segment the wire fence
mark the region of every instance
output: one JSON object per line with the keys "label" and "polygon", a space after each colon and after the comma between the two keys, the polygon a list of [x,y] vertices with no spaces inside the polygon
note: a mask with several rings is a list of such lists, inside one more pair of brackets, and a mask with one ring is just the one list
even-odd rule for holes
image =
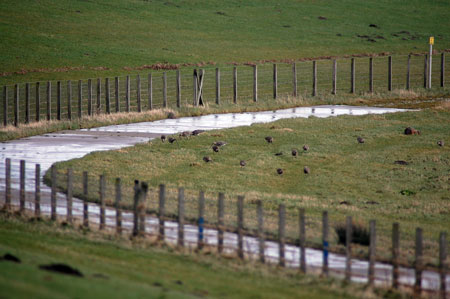
{"label": "wire fence", "polygon": [[[233,66],[203,69],[204,75],[202,90],[203,99],[207,105],[221,105],[234,103],[244,105],[256,101],[263,102],[289,96],[312,96],[334,94],[360,94],[370,92],[383,92],[399,89],[419,89],[427,88],[427,74],[429,70],[429,56],[422,54],[328,59],[287,63]],[[137,112],[166,107],[173,109],[195,106],[195,82],[191,68],[166,71],[155,71],[151,73],[111,78],[101,78],[84,80],[36,82],[4,86],[1,113],[3,127],[10,124],[18,126],[19,124],[52,119],[63,120],[77,119],[87,115],[121,112]],[[431,80],[431,88],[444,88],[450,73],[450,69],[445,67],[449,59],[445,52],[432,55]]]}

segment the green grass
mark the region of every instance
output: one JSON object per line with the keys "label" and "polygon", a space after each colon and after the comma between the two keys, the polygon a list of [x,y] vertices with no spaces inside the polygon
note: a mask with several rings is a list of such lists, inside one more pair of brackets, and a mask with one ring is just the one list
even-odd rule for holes
{"label": "green grass", "polygon": [[[350,285],[337,281],[301,275],[294,271],[233,260],[222,259],[213,255],[189,255],[171,250],[162,249],[158,246],[151,246],[149,242],[140,240],[131,241],[92,232],[84,233],[47,222],[26,222],[20,218],[8,217],[3,212],[0,216],[0,256],[9,253],[21,258],[21,264],[0,260],[0,297],[5,298],[72,298],[76,297],[89,298],[196,298],[200,297],[223,298],[347,298],[363,297],[369,294],[386,294],[386,290],[367,291],[363,285]],[[69,276],[40,270],[37,266],[51,263],[64,263],[76,268],[84,274],[83,278]]]}
{"label": "green grass", "polygon": [[[220,64],[261,60],[296,59],[306,57],[329,56],[339,56],[347,54],[388,52],[395,53],[424,52],[428,50],[428,36],[435,36],[435,50],[450,48],[450,25],[448,17],[449,4],[445,1],[365,1],[350,0],[340,1],[277,1],[261,0],[249,2],[233,1],[148,1],[134,0],[62,1],[42,0],[38,2],[29,0],[14,1],[7,0],[0,3],[0,30],[2,34],[0,38],[0,73],[17,72],[21,73],[0,78],[0,85],[7,83],[54,79],[75,79],[121,75],[132,72],[124,69],[157,63],[195,63],[212,61]],[[377,42],[371,42],[356,35],[368,35]],[[104,71],[95,68],[102,67],[109,69]],[[410,34],[396,33],[407,30]],[[379,28],[368,27],[375,23]],[[321,15],[327,20],[319,20]],[[39,69],[43,72],[32,72]]]}
{"label": "green grass", "polygon": [[[158,140],[114,151],[92,153],[83,158],[55,164],[62,173],[68,168],[73,168],[77,177],[77,193],[81,195],[81,171],[90,171],[93,186],[97,185],[98,175],[105,174],[110,187],[109,202],[114,200],[113,188],[114,178],[121,177],[125,190],[125,205],[131,206],[133,179],[139,179],[147,182],[155,189],[158,184],[163,183],[171,187],[168,213],[176,214],[176,187],[182,186],[190,191],[190,217],[196,218],[196,196],[199,190],[205,190],[210,203],[207,221],[216,223],[215,201],[218,192],[226,192],[228,223],[234,225],[235,195],[245,195],[249,211],[246,221],[249,229],[256,228],[254,200],[263,200],[264,206],[271,219],[267,226],[268,232],[276,232],[275,217],[279,203],[285,203],[291,216],[287,234],[294,239],[298,236],[296,220],[297,207],[306,208],[308,216],[312,217],[309,230],[311,243],[318,244],[320,239],[320,213],[327,209],[332,216],[332,226],[344,221],[344,216],[349,215],[366,226],[369,219],[376,219],[380,232],[380,257],[388,258],[391,224],[399,221],[404,237],[405,260],[411,259],[415,227],[423,227],[428,244],[425,251],[431,265],[436,263],[437,237],[439,232],[448,230],[450,209],[449,182],[450,151],[449,146],[439,147],[435,142],[447,139],[450,128],[448,104],[443,104],[440,109],[428,109],[418,112],[360,116],[343,116],[325,119],[314,118],[281,120],[273,123],[210,132],[188,139],[179,139],[178,144],[162,143]],[[229,143],[218,153],[212,153],[211,144],[219,139]],[[422,136],[406,136],[402,132],[408,125],[422,131]],[[154,189],[149,196],[151,211],[157,207],[157,197]],[[293,148],[300,149],[300,157],[292,157],[290,153]],[[263,138],[269,135],[274,137],[274,144],[267,144]],[[203,156],[211,156],[214,162],[206,164],[202,161]],[[311,149],[304,154],[300,148],[307,143]],[[358,144],[356,136],[362,136],[367,141],[363,144]],[[303,166],[309,166],[311,174],[303,175]],[[247,166],[243,169],[239,165],[239,160],[247,160]],[[398,160],[406,160],[410,165],[393,164]],[[63,174],[58,183],[64,189],[65,179]],[[281,177],[276,172],[277,167],[285,170]],[[92,191],[90,200],[96,200],[97,194]],[[285,155],[277,157],[273,154],[282,151]]]}

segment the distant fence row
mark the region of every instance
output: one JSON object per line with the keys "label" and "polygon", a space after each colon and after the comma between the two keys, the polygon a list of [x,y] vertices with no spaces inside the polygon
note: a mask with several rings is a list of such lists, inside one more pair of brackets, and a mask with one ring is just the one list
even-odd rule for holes
{"label": "distant fence row", "polygon": [[[348,94],[391,91],[394,89],[443,88],[450,73],[445,66],[448,62],[448,56],[442,53],[432,55],[431,82],[428,82],[429,60],[427,55],[407,55],[330,59],[289,63],[265,64],[203,69],[204,77],[202,89],[203,100],[210,105],[220,105],[226,103],[236,103],[243,104],[256,101],[266,101],[288,96],[311,96],[333,94]],[[194,106],[198,104],[195,98],[197,92],[196,83],[191,70],[180,69],[172,71],[156,71],[142,75],[72,81],[54,81],[17,84],[3,87],[3,101],[1,112],[1,118],[3,126],[11,124],[17,126],[22,123],[27,123],[44,120],[70,120],[102,113],[129,112],[138,112],[165,107],[175,109]]]}
{"label": "distant fence row", "polygon": [[[393,287],[413,285],[415,294],[420,294],[423,288],[445,297],[448,292],[446,284],[448,239],[446,232],[441,232],[438,241],[425,239],[421,228],[416,228],[412,238],[404,231],[400,242],[400,227],[398,223],[393,223],[391,233],[377,229],[375,220],[369,221],[368,230],[365,224],[355,225],[354,218],[347,216],[345,223],[324,211],[321,218],[306,215],[305,209],[291,209],[283,204],[267,206],[261,200],[249,201],[242,196],[230,197],[220,192],[218,197],[202,192],[195,192],[179,188],[169,188],[164,185],[152,189],[145,183],[135,181],[134,186],[127,186],[118,178],[114,180],[114,186],[107,187],[105,175],[94,177],[85,172],[75,174],[71,169],[58,172],[54,166],[49,171],[50,188],[42,185],[40,164],[36,165],[32,172],[33,178],[27,180],[25,161],[20,161],[20,180],[11,182],[11,171],[17,174],[17,169],[11,169],[11,159],[5,159],[5,166],[4,197],[4,210],[24,213],[28,210],[36,217],[49,216],[51,220],[61,219],[72,226],[76,223],[85,228],[96,227],[101,230],[119,234],[128,233],[136,237],[154,237],[158,240],[184,247],[201,249],[214,247],[219,254],[236,254],[239,259],[247,258],[291,267],[295,265],[303,272],[320,272],[324,275],[335,274],[346,279],[367,279],[369,286],[376,282],[391,283]],[[306,247],[316,248],[322,251],[322,264],[307,259]],[[336,260],[330,260],[329,252],[340,252],[345,259],[345,265],[336,266]],[[357,257],[367,260],[367,270],[362,270],[361,265],[352,270],[352,261]],[[393,268],[382,273],[375,268],[377,260],[391,264]],[[267,248],[267,240],[271,241],[277,253],[276,257]],[[437,273],[434,280],[424,273],[428,268]],[[13,190],[12,186],[19,186],[19,190]],[[65,190],[65,195],[56,192]],[[88,201],[97,200],[97,205]],[[82,200],[74,202],[74,197]],[[414,268],[409,270],[401,267]]]}

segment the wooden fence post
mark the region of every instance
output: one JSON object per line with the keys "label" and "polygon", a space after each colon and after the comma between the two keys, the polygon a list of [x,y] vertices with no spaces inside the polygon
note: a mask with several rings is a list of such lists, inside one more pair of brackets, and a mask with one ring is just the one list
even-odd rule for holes
{"label": "wooden fence post", "polygon": [[88,209],[89,211],[88,200],[88,172],[84,171],[83,174],[83,219],[83,226],[86,228],[90,227],[89,226],[89,216]]}
{"label": "wooden fence post", "polygon": [[388,59],[388,91],[392,91],[392,56],[389,56]]}
{"label": "wooden fence post", "polygon": [[281,267],[285,267],[285,234],[286,214],[285,205],[280,203],[279,208],[279,221],[278,226],[279,232],[278,230],[279,238],[279,264]]}
{"label": "wooden fence post", "polygon": [[115,112],[120,112],[120,84],[119,77],[115,77]]}
{"label": "wooden fence post", "polygon": [[130,112],[130,77],[128,74],[126,77],[126,112]]}
{"label": "wooden fence post", "polygon": [[328,212],[324,210],[322,220],[322,232],[323,238],[322,236],[323,252],[323,262],[322,271],[323,275],[328,276],[328,251],[329,247],[328,240],[328,232],[329,228],[328,223]]}
{"label": "wooden fence post", "polygon": [[141,106],[141,84],[140,75],[138,74],[136,79],[137,97],[137,111],[140,112],[142,111]]}
{"label": "wooden fence post", "polygon": [[258,72],[257,65],[254,65],[253,68],[253,98],[254,102],[257,102],[258,100]]}
{"label": "wooden fence post", "polygon": [[237,75],[237,69],[236,65],[233,69],[233,103],[235,104],[237,103],[238,93]]}
{"label": "wooden fence post", "polygon": [[47,120],[51,120],[51,91],[52,91],[51,87],[51,83],[49,80],[47,83],[47,88],[46,92],[47,96],[47,101],[46,108]]}
{"label": "wooden fence post", "polygon": [[71,99],[72,101],[72,87],[71,80],[68,80],[67,83],[67,110],[68,120],[71,120],[72,116],[71,114],[72,110]]}
{"label": "wooden fence post", "polygon": [[408,55],[407,63],[407,67],[406,82],[406,89],[409,90],[410,88],[410,67],[411,59],[411,55]]}
{"label": "wooden fence post", "polygon": [[177,108],[180,108],[181,106],[181,73],[179,69],[177,69],[176,74],[176,94],[177,104]]}
{"label": "wooden fence post", "polygon": [[316,61],[313,61],[313,85],[312,90],[313,88],[312,95],[312,96],[316,96],[317,94],[317,66]]}
{"label": "wooden fence post", "polygon": [[159,234],[158,239],[162,241],[164,241],[165,233],[165,219],[164,221],[165,215],[165,200],[166,194],[165,185],[161,184],[160,186],[159,184]]}
{"label": "wooden fence post", "polygon": [[57,81],[57,120],[61,120],[61,103],[62,89],[61,82],[59,81]]}
{"label": "wooden fence post", "polygon": [[105,78],[105,109],[107,114],[110,114],[110,105],[111,107],[110,100],[110,89],[109,78]]}
{"label": "wooden fence post", "polygon": [[355,78],[356,74],[355,65],[355,58],[352,58],[351,61],[351,93],[355,93]]}
{"label": "wooden fence post", "polygon": [[105,177],[104,175],[100,175],[99,180],[99,189],[100,209],[100,222],[99,229],[102,230],[105,228],[105,222],[106,224],[105,217]]}
{"label": "wooden fence post", "polygon": [[183,247],[184,245],[184,219],[185,215],[184,202],[184,188],[180,187],[178,190],[178,238],[177,243],[179,247]]}
{"label": "wooden fence post", "polygon": [[296,97],[298,96],[297,81],[297,69],[295,61],[292,65],[293,77],[293,96]]}
{"label": "wooden fence post", "polygon": [[244,219],[243,208],[244,210],[243,203],[244,197],[242,196],[238,196],[237,206],[238,210],[237,220],[238,228],[238,256],[241,260],[242,259],[244,258],[243,239],[243,234],[244,234],[243,230],[244,226]]}
{"label": "wooden fence post", "polygon": [[41,197],[40,190],[40,164],[36,164],[35,169],[35,217],[40,218],[41,214],[41,208],[40,201]]}
{"label": "wooden fence post", "polygon": [[7,86],[4,86],[3,89],[3,122],[4,126],[7,126],[8,124],[8,90]]}
{"label": "wooden fence post", "polygon": [[224,227],[224,202],[225,196],[223,193],[219,193],[218,198],[218,252],[221,253],[223,252],[224,234],[223,225]]}
{"label": "wooden fence post", "polygon": [[153,109],[153,90],[152,77],[152,73],[148,74],[148,109],[151,110]]}
{"label": "wooden fence post", "polygon": [[216,104],[219,105],[220,105],[220,74],[220,69],[218,68],[216,68]]}
{"label": "wooden fence post", "polygon": [[300,270],[304,273],[306,273],[306,251],[305,244],[306,238],[305,221],[305,209],[300,207],[299,212],[299,236],[300,256]]}
{"label": "wooden fence post", "polygon": [[83,85],[82,80],[78,80],[78,118],[80,119],[82,116],[82,105],[83,89]]}
{"label": "wooden fence post", "polygon": [[56,221],[57,219],[57,211],[56,196],[57,176],[56,169],[54,165],[52,165],[51,168],[51,219],[52,221]]}
{"label": "wooden fence post", "polygon": [[439,262],[440,284],[440,288],[441,298],[445,299],[446,297],[446,267],[447,249],[446,232],[441,232],[439,238]]}
{"label": "wooden fence post", "polygon": [[273,98],[276,99],[277,99],[278,89],[277,90],[278,84],[277,68],[277,64],[273,64]]}
{"label": "wooden fence post", "polygon": [[101,84],[101,78],[98,78],[97,81],[97,95],[96,112],[94,113],[99,114],[101,111],[101,97],[102,93]]}
{"label": "wooden fence post", "polygon": [[167,108],[168,105],[167,100],[167,73],[165,72],[163,72],[163,107],[166,108]]}
{"label": "wooden fence post", "polygon": [[422,229],[420,228],[416,228],[416,232],[415,251],[415,280],[414,293],[420,295],[420,294],[422,290],[422,276],[423,260],[422,256],[423,250],[422,251],[423,238]]}
{"label": "wooden fence post", "polygon": [[369,225],[370,236],[369,253],[369,259],[368,278],[368,282],[369,286],[373,286],[374,285],[375,277],[375,272],[376,252],[376,221],[374,220],[370,220]]}
{"label": "wooden fence post", "polygon": [[30,120],[30,85],[31,84],[27,83],[25,85],[25,123],[28,124]]}
{"label": "wooden fence post", "polygon": [[116,178],[115,183],[115,198],[116,218],[116,233],[118,234],[122,234],[122,211],[120,206],[121,202],[121,194],[122,196],[121,189],[121,180],[120,178]]}
{"label": "wooden fence post", "polygon": [[6,158],[5,163],[5,182],[6,186],[5,195],[5,203],[4,208],[5,210],[9,210],[11,207],[11,160],[10,158]]}
{"label": "wooden fence post", "polygon": [[373,93],[374,89],[373,72],[374,74],[373,63],[373,57],[370,57],[369,60],[369,92]]}
{"label": "wooden fence post", "polygon": [[427,88],[427,81],[428,65],[428,56],[429,55],[425,54],[424,59],[424,69],[423,76],[424,88]]}
{"label": "wooden fence post", "polygon": [[139,199],[139,195],[140,189],[139,184],[139,180],[135,180],[134,182],[134,186],[133,191],[134,189],[133,204],[133,225],[132,236],[137,236],[139,231],[138,221],[139,221],[138,209]]}
{"label": "wooden fence post", "polygon": [[17,84],[15,84],[14,99],[14,124],[17,128],[19,125],[19,85]]}
{"label": "wooden fence post", "polygon": [[392,263],[393,267],[392,274],[393,275],[392,279],[393,283],[393,287],[397,289],[399,286],[399,260],[398,262],[399,254],[399,223],[394,223],[393,225],[392,238]]}
{"label": "wooden fence post", "polygon": [[194,69],[193,76],[193,105],[194,107],[197,106],[198,102],[197,103],[198,93],[198,76],[197,69]]}
{"label": "wooden fence post", "polygon": [[92,110],[93,96],[92,83],[92,79],[88,79],[88,115],[91,116],[92,114]]}
{"label": "wooden fence post", "polygon": [[351,216],[347,216],[346,221],[346,261],[345,278],[349,283],[351,279],[351,252],[352,232],[352,218]]}
{"label": "wooden fence post", "polygon": [[257,210],[258,230],[258,239],[259,255],[259,259],[261,263],[265,263],[265,244],[264,225],[264,221],[263,210],[262,201],[258,199],[257,204]]}
{"label": "wooden fence post", "polygon": [[200,251],[203,248],[204,242],[204,215],[205,201],[204,192],[200,191],[199,195],[198,210],[198,244],[197,246]]}
{"label": "wooden fence post", "polygon": [[332,84],[332,94],[335,95],[336,95],[337,91],[337,61],[335,58],[333,61],[333,72],[332,77],[333,75]]}
{"label": "wooden fence post", "polygon": [[72,190],[73,184],[73,174],[72,169],[68,169],[67,172],[67,193],[66,198],[67,198],[66,202],[67,206],[67,222],[70,224],[72,224],[73,220],[72,214],[73,198],[73,188]]}
{"label": "wooden fence post", "polygon": [[25,210],[26,190],[25,189],[26,171],[26,167],[25,160],[20,160],[20,213],[23,213]]}
{"label": "wooden fence post", "polygon": [[139,235],[143,237],[144,235],[145,237],[146,216],[146,202],[147,198],[148,186],[146,182],[141,182],[141,186],[139,196]]}
{"label": "wooden fence post", "polygon": [[440,87],[444,87],[445,85],[445,52],[441,53],[441,60],[440,77]]}
{"label": "wooden fence post", "polygon": [[40,82],[36,82],[35,103],[35,107],[36,111],[35,114],[35,118],[37,122],[40,121]]}

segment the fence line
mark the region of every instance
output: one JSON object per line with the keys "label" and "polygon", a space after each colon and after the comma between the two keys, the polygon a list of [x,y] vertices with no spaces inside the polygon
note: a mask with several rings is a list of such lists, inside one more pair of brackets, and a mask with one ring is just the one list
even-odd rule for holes
{"label": "fence line", "polygon": [[[428,81],[428,62],[427,55],[406,55],[318,60],[301,62],[235,66],[211,69],[201,69],[204,79],[201,93],[204,100],[211,104],[240,103],[246,104],[251,102],[275,100],[287,96],[314,96],[328,94],[337,94],[391,91],[397,89],[429,88],[430,83],[432,88],[443,88],[450,73],[445,66],[449,58],[443,53],[433,54],[441,59],[433,59],[431,73],[432,82]],[[109,114],[115,112],[140,112],[157,108],[167,108],[177,109],[193,106],[191,99],[194,95],[194,106],[197,90],[193,86],[191,70],[178,69],[174,71],[153,72],[144,77],[140,75],[119,77],[114,77],[114,101],[111,101],[110,86],[110,78],[97,78],[94,85],[93,79],[79,80],[77,84],[72,84],[71,80],[65,81],[47,82],[45,91],[40,89],[41,82],[18,84],[3,87],[2,110],[3,127],[10,124],[16,125],[46,119],[69,120],[102,113]],[[42,107],[41,96],[46,98],[46,107]]]}
{"label": "fence line", "polygon": [[[272,240],[278,244],[278,258],[271,258],[271,262],[277,262],[282,267],[290,266],[288,256],[295,256],[289,246],[299,246],[300,258],[298,262],[301,271],[307,272],[307,263],[305,247],[306,241],[306,218],[304,209],[299,209],[298,226],[299,242],[286,239],[286,229],[289,225],[286,217],[290,214],[283,203],[278,206],[278,214],[270,217],[268,211],[264,211],[261,200],[255,203],[256,211],[245,205],[243,196],[237,196],[236,226],[224,224],[225,215],[224,194],[220,193],[218,199],[217,211],[215,224],[208,225],[215,231],[212,237],[217,239],[217,250],[220,254],[228,250],[237,251],[237,256],[241,259],[254,257],[265,263],[270,256],[269,252],[265,252],[266,240],[269,235],[267,228],[270,222],[276,219],[278,232]],[[194,223],[197,233],[194,237],[197,249],[201,251],[207,243],[205,225],[206,209],[209,203],[205,201],[205,193],[200,191],[197,202],[197,215],[190,219],[189,205],[186,210],[185,189],[179,187],[176,199],[168,193],[165,185],[160,185],[158,190],[159,198],[158,211],[153,212],[155,230],[146,231],[146,223],[149,219],[148,208],[154,203],[147,201],[149,188],[145,182],[135,181],[133,196],[133,223],[130,233],[136,237],[152,235],[161,241],[173,240],[179,247],[194,246],[193,241],[187,237],[193,231],[186,231],[186,225]],[[340,271],[330,267],[328,257],[330,248],[329,243],[329,212],[324,211],[322,217],[322,274],[326,276],[331,272],[341,274],[349,281],[356,276],[367,277],[369,285],[373,285],[376,278],[375,266],[376,256],[376,223],[373,219],[369,223],[369,248],[367,274],[363,276],[352,270],[352,253],[354,223],[352,217],[348,216],[343,234],[345,247],[345,270]],[[113,190],[115,201],[107,201],[107,187],[104,174],[98,177],[98,193],[100,197],[99,212],[94,215],[89,215],[88,200],[88,172],[82,172],[83,205],[81,214],[84,227],[89,226],[89,219],[94,216],[98,218],[94,223],[102,230],[108,230],[121,234],[124,230],[122,217],[122,193],[121,180],[117,177]],[[57,180],[66,180],[67,191],[65,204],[60,203],[59,208],[66,208],[66,222],[71,224],[76,220],[73,213],[73,199],[78,181],[71,168],[58,177],[55,168],[50,169],[52,179],[51,194],[51,219],[55,221],[58,208],[55,195]],[[415,277],[413,290],[416,295],[421,295],[424,278],[423,273],[425,266],[423,251],[423,229],[417,227],[415,235],[415,252],[413,265]],[[447,260],[447,247],[446,232],[441,232],[439,236],[438,272],[439,276],[439,292],[444,299],[447,294],[445,279],[448,271]],[[400,286],[399,252],[400,238],[399,224],[394,222],[392,230],[392,285],[395,289]],[[34,217],[42,217],[41,208],[42,204],[41,195],[40,164],[35,164],[34,199],[28,203],[34,204]],[[11,159],[5,159],[5,196],[4,211],[14,211],[11,190]],[[26,178],[23,174],[26,162],[20,161],[20,207],[19,212],[23,213],[27,207],[33,206],[25,203],[26,199],[22,194],[26,194],[25,185]],[[235,232],[237,237],[237,246],[228,248],[224,243],[224,231]],[[169,220],[177,224],[177,233],[168,233],[172,226],[164,225]],[[106,216],[106,202],[111,202],[110,208],[115,209],[114,216]],[[248,223],[257,221],[257,233],[252,233]],[[255,237],[254,250],[246,238],[250,235]],[[178,212],[174,215],[167,214],[173,204]]]}

